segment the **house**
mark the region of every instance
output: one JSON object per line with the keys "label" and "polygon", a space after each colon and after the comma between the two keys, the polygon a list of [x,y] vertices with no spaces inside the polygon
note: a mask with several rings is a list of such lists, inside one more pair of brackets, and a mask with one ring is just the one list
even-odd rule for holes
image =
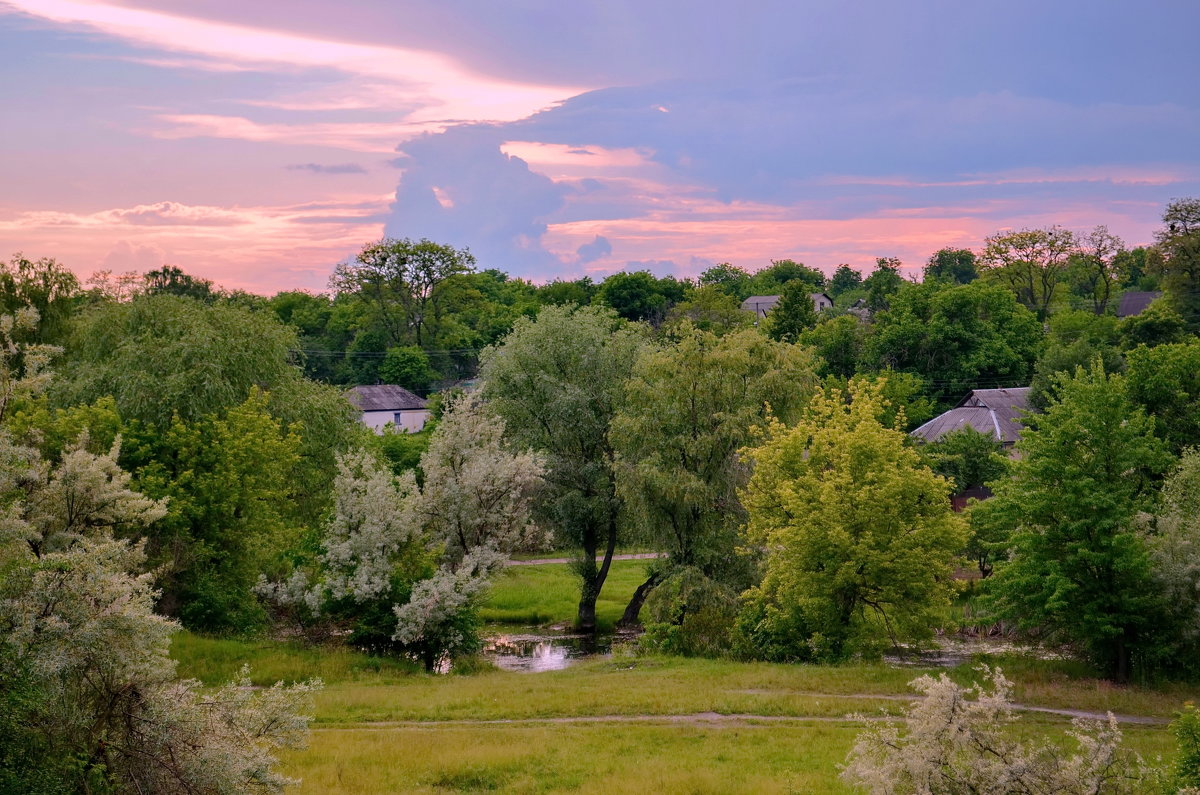
{"label": "house", "polygon": [[1015,388],[981,389],[972,390],[957,406],[934,418],[912,431],[910,435],[928,442],[933,442],[954,431],[967,427],[992,436],[1010,451],[1020,436],[1023,425],[1023,413],[1030,411],[1029,398],[1030,387]]}
{"label": "house", "polygon": [[382,433],[388,423],[393,424],[396,430],[408,433],[415,433],[421,431],[430,416],[426,401],[401,386],[381,384],[354,387],[346,392],[347,399],[361,412],[361,421],[377,433]]}
{"label": "house", "polygon": [[[768,296],[750,296],[742,302],[741,309],[745,311],[754,312],[758,318],[763,318],[779,303],[781,295],[770,295]],[[810,293],[815,312],[820,313],[821,311],[833,308],[833,300],[825,292]]]}
{"label": "house", "polygon": [[1162,296],[1162,292],[1156,291],[1130,291],[1123,294],[1120,299],[1117,310],[1117,318],[1123,318],[1140,314],[1148,307],[1150,303]]}

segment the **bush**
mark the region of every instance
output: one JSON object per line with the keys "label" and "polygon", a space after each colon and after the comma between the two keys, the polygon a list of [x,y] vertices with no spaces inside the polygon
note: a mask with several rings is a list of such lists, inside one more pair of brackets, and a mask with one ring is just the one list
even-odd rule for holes
{"label": "bush", "polygon": [[698,568],[684,567],[675,570],[653,590],[647,600],[646,609],[649,616],[640,645],[649,650],[686,656],[715,656],[728,652],[731,646],[734,622],[737,614],[737,602],[735,594],[727,588],[707,577]]}

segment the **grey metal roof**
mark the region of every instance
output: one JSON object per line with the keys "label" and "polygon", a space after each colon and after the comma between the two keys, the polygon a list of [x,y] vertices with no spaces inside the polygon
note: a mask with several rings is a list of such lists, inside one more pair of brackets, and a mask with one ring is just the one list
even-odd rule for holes
{"label": "grey metal roof", "polygon": [[1019,440],[1023,424],[1023,413],[1030,410],[1028,399],[1030,388],[1024,388],[978,389],[971,392],[954,408],[936,417],[914,430],[911,434],[932,442],[953,431],[968,427],[991,436],[1007,446]]}
{"label": "grey metal roof", "polygon": [[403,387],[396,385],[376,385],[356,386],[347,391],[346,395],[350,402],[361,411],[395,411],[425,409],[426,401]]}
{"label": "grey metal roof", "polygon": [[1153,291],[1142,292],[1136,291],[1123,293],[1120,299],[1117,311],[1117,317],[1122,318],[1139,314],[1147,308],[1151,302],[1161,297],[1163,292]]}
{"label": "grey metal roof", "polygon": [[771,295],[769,296],[750,296],[742,302],[741,307],[744,311],[749,311],[754,312],[760,317],[764,317],[769,311],[773,309],[780,299],[781,295]]}

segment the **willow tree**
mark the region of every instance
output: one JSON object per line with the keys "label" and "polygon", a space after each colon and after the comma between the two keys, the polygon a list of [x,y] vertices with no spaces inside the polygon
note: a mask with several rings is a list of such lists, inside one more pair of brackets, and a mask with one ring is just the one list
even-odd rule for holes
{"label": "willow tree", "polygon": [[748,534],[750,542],[767,550],[766,574],[761,585],[747,593],[742,625],[751,652],[783,659],[836,659],[877,648],[885,637],[894,645],[930,635],[937,610],[949,604],[954,560],[967,539],[963,522],[949,507],[950,482],[925,466],[900,429],[884,426],[879,419],[887,409],[880,384],[853,378],[846,391],[820,389],[795,427],[773,422],[763,443],[747,452],[755,471],[741,497],[749,513]]}
{"label": "willow tree", "polygon": [[[815,360],[807,348],[771,341],[752,329],[720,337],[684,324],[672,345],[644,349],[625,388],[625,401],[614,420],[611,437],[619,453],[618,490],[653,546],[668,553],[671,566],[696,567],[712,579],[729,569],[745,514],[736,495],[749,473],[735,453],[749,440],[751,427],[764,422],[769,415],[792,421],[815,385]],[[639,590],[624,617],[625,622],[636,621],[641,599],[660,577],[656,572]]]}
{"label": "willow tree", "polygon": [[596,629],[595,603],[608,574],[621,531],[620,500],[617,494],[615,456],[608,429],[624,398],[624,386],[643,342],[640,332],[605,308],[545,307],[534,320],[521,318],[501,345],[486,349],[480,358],[484,397],[506,424],[508,438],[543,455],[546,485],[540,503],[543,516],[577,552],[576,568],[582,580],[578,622],[582,630]]}

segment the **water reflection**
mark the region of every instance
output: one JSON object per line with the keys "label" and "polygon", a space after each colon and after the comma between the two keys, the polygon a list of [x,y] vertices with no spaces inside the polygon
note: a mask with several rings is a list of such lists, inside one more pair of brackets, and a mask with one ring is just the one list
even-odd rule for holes
{"label": "water reflection", "polygon": [[484,655],[498,667],[504,670],[523,672],[540,672],[564,669],[579,659],[595,656],[607,656],[611,654],[612,636],[598,636],[583,634],[519,634],[511,633],[492,636],[485,639]]}

